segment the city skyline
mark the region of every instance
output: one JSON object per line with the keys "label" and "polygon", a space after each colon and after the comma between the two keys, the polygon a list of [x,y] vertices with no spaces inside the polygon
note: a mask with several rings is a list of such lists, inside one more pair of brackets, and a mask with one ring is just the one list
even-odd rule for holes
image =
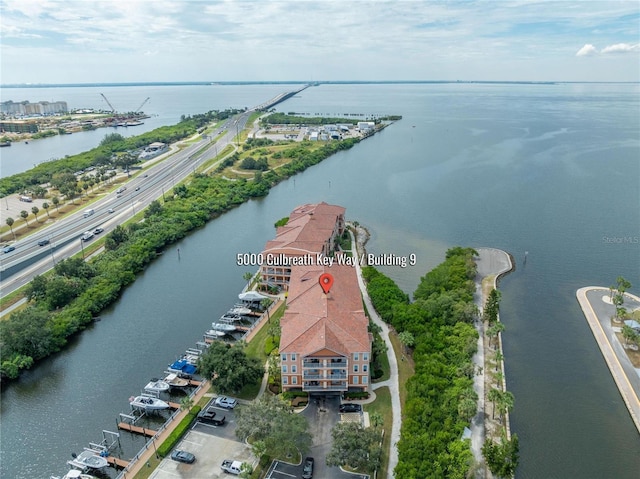
{"label": "city skyline", "polygon": [[0,0],[2,35],[0,39],[2,84],[240,81],[604,81],[640,82],[640,3],[633,1],[605,2],[564,1],[446,2],[418,1],[291,2],[219,1],[132,0],[128,2],[36,0]]}

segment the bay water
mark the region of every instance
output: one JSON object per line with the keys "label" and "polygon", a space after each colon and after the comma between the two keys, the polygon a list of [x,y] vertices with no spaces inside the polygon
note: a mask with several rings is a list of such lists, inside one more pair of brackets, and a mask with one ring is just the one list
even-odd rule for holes
{"label": "bay water", "polygon": [[[281,111],[339,116],[346,113],[401,114],[404,118],[346,152],[341,152],[271,190],[268,196],[239,206],[167,250],[124,293],[120,301],[102,315],[102,319],[74,340],[70,348],[29,372],[1,393],[0,459],[2,478],[44,478],[63,471],[70,454],[99,439],[102,429],[114,430],[118,413],[128,409],[127,399],[193,343],[235,300],[244,283],[241,275],[250,268],[236,266],[236,254],[258,252],[275,233],[273,224],[299,204],[322,201],[346,206],[348,219],[360,222],[370,230],[369,253],[418,256],[416,266],[380,268],[409,293],[413,292],[421,276],[443,260],[446,249],[454,245],[499,247],[513,254],[517,269],[501,281],[507,387],[516,395],[511,428],[520,438],[521,462],[517,478],[635,478],[640,470],[640,440],[574,296],[577,288],[588,285],[610,286],[619,275],[632,282],[635,293],[640,282],[640,86],[633,84],[459,84],[373,85],[323,85],[308,89],[277,107]],[[197,105],[202,99],[201,90],[172,86],[171,105]],[[279,86],[246,96],[250,100],[220,105],[240,107],[259,103],[287,89]],[[134,453],[143,440],[124,434],[122,440],[123,455]],[[123,95],[142,101],[148,94],[144,87],[123,87]],[[80,94],[74,87],[51,99]]]}

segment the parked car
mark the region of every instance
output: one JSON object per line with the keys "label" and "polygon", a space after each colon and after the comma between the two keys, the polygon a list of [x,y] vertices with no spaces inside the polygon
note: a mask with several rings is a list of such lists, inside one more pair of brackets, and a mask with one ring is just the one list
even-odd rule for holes
{"label": "parked car", "polygon": [[94,235],[102,233],[105,230],[101,227],[96,227],[93,232]]}
{"label": "parked car", "polygon": [[207,409],[199,413],[197,419],[201,422],[211,424],[216,426],[220,426],[224,424],[226,420],[226,416],[221,416],[217,413],[213,407],[208,407]]}
{"label": "parked car", "polygon": [[363,407],[359,404],[349,403],[344,403],[339,406],[339,412],[342,413],[346,413],[361,412],[362,408]]}
{"label": "parked car", "polygon": [[192,463],[195,461],[195,457],[192,453],[182,450],[174,450],[171,455],[171,459],[177,461],[177,462],[188,463]]}
{"label": "parked car", "polygon": [[37,242],[38,246],[44,246],[50,243],[50,240],[48,239],[43,239]]}
{"label": "parked car", "polygon": [[216,398],[215,403],[214,401],[215,406],[227,409],[234,409],[237,404],[237,400],[233,398],[230,398],[225,396],[221,396],[221,397]]}
{"label": "parked car", "polygon": [[3,253],[6,254],[11,252],[15,250],[15,246],[11,245],[7,246],[6,245],[3,249]]}
{"label": "parked car", "polygon": [[302,479],[312,479],[313,475],[314,462],[314,458],[312,457],[306,457],[304,461],[303,471],[302,475]]}

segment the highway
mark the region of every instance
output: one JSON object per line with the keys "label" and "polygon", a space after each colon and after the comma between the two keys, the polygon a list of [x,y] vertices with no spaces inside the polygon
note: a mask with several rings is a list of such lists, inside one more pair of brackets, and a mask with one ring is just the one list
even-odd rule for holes
{"label": "highway", "polygon": [[[27,284],[35,275],[40,275],[53,268],[55,263],[83,251],[84,245],[96,240],[99,236],[106,235],[118,225],[123,223],[145,208],[154,200],[161,198],[177,184],[194,172],[199,166],[219,153],[228,145],[234,143],[236,135],[243,130],[255,108],[234,116],[225,121],[215,132],[225,132],[217,141],[207,138],[203,138],[172,154],[165,159],[144,170],[129,181],[121,184],[127,187],[123,193],[113,191],[79,211],[63,218],[14,244],[16,250],[0,255],[0,296],[4,296]],[[84,244],[80,238],[87,231],[92,231],[99,226],[105,230]],[[85,218],[84,211],[90,207],[95,213]],[[49,244],[42,246],[37,245],[40,240],[49,240]]]}

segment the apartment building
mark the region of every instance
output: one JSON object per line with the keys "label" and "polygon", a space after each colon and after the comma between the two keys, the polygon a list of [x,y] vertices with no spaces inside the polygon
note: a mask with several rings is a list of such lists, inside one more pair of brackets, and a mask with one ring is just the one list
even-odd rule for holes
{"label": "apartment building", "polygon": [[263,260],[261,267],[261,290],[267,290],[274,289],[287,291],[291,272],[291,258],[305,256],[315,257],[319,254],[330,256],[336,251],[338,242],[345,230],[345,208],[321,202],[316,204],[306,204],[298,207],[292,211],[286,225],[277,228],[275,239],[268,241],[262,254]]}
{"label": "apartment building", "polygon": [[[291,270],[286,310],[281,320],[281,335],[280,346],[282,386],[283,390],[299,390],[320,394],[341,393],[347,391],[365,391],[369,390],[372,336],[368,331],[368,321],[364,312],[355,267],[334,265],[330,267],[317,265],[303,266],[294,266]],[[318,281],[322,273],[330,273],[335,281],[326,295]]]}

